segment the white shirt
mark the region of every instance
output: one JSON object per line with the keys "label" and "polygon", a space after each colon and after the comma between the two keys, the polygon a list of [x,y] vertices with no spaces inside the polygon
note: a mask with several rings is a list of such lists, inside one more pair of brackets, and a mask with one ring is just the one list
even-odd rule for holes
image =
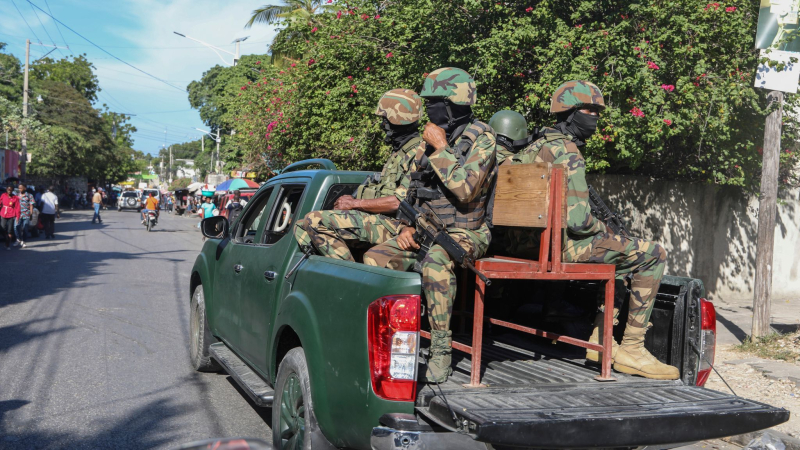
{"label": "white shirt", "polygon": [[56,195],[48,191],[42,196],[41,200],[43,204],[41,213],[46,214],[56,214],[56,208],[58,204],[58,199]]}

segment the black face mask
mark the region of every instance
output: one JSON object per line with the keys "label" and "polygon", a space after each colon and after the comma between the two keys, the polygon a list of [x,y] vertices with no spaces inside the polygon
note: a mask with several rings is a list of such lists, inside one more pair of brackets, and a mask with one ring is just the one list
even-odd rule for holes
{"label": "black face mask", "polygon": [[596,132],[599,116],[583,113],[578,110],[575,110],[557,124],[557,128],[566,134],[571,135],[576,138],[578,146],[585,145],[585,141],[587,140]]}
{"label": "black face mask", "polygon": [[453,132],[463,125],[471,122],[473,116],[472,111],[470,106],[453,104],[444,99],[431,99],[426,101],[426,110],[430,121],[443,129],[447,136],[449,142]]}
{"label": "black face mask", "polygon": [[535,140],[533,135],[526,136],[525,138],[519,140],[513,141],[503,135],[496,135],[496,142],[510,152],[515,154],[526,147],[534,140]]}
{"label": "black face mask", "polygon": [[404,145],[411,139],[419,134],[418,129],[418,121],[408,125],[393,125],[384,117],[381,126],[385,133],[384,142],[392,146],[395,151]]}

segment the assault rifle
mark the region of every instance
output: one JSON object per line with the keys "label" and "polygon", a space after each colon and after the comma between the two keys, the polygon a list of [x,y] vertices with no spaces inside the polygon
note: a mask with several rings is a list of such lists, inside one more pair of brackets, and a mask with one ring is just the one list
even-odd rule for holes
{"label": "assault rifle", "polygon": [[422,274],[422,262],[426,255],[435,244],[441,246],[455,262],[475,273],[488,287],[492,281],[474,267],[474,258],[471,253],[466,251],[446,232],[446,228],[438,217],[432,211],[420,210],[404,200],[400,204],[398,217],[402,222],[415,227],[416,231],[413,238],[420,245],[413,271]]}
{"label": "assault rifle", "polygon": [[612,212],[606,205],[591,185],[588,186],[589,196],[589,200],[591,212],[595,217],[605,223],[608,228],[615,234],[628,237],[629,233],[620,217],[618,213]]}

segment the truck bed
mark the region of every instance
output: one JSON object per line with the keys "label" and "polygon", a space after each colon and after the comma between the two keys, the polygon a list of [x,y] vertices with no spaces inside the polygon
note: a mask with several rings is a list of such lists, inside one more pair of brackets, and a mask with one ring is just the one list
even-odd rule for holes
{"label": "truck bed", "polygon": [[[599,374],[599,366],[586,363],[581,350],[553,344],[542,339],[523,338],[510,332],[484,341],[482,363],[482,382],[487,387],[467,388],[470,376],[470,356],[454,350],[454,375],[439,387],[420,383],[417,400],[417,413],[428,421],[447,430],[465,433],[480,441],[501,445],[547,448],[619,447],[688,442],[731,435],[771,427],[788,419],[787,411],[725,393],[687,385],[682,380],[666,381],[651,380],[615,372],[616,382],[599,382],[593,378]],[[457,336],[456,340],[468,344],[468,336]]]}

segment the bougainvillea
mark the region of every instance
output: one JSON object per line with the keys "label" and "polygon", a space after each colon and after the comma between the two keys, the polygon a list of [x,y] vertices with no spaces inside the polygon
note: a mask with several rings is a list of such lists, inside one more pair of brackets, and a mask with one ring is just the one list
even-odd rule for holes
{"label": "bougainvillea", "polygon": [[[388,153],[374,115],[375,103],[385,91],[395,88],[419,89],[426,73],[443,66],[458,66],[472,73],[478,85],[476,116],[486,122],[499,109],[513,109],[526,115],[530,130],[554,123],[547,111],[551,94],[560,83],[572,79],[588,79],[602,88],[608,107],[600,119],[599,129],[583,150],[590,170],[655,176],[753,187],[759,178],[760,156],[757,150],[763,138],[765,92],[752,87],[759,54],[753,48],[759,2],[741,0],[719,3],[678,0],[667,4],[585,0],[576,2],[506,2],[467,0],[411,0],[381,2],[379,10],[368,0],[337,2],[336,12],[322,14],[314,24],[291,22],[282,32],[300,31],[310,38],[302,41],[275,41],[277,53],[304,55],[279,73],[244,88],[232,101],[239,134],[249,159],[276,165],[310,157],[325,157],[348,169],[378,169]],[[797,129],[795,117],[786,114],[784,146],[790,151],[781,153],[783,182],[791,182],[798,155],[792,136]],[[787,96],[787,110],[796,102],[794,96]]]}

